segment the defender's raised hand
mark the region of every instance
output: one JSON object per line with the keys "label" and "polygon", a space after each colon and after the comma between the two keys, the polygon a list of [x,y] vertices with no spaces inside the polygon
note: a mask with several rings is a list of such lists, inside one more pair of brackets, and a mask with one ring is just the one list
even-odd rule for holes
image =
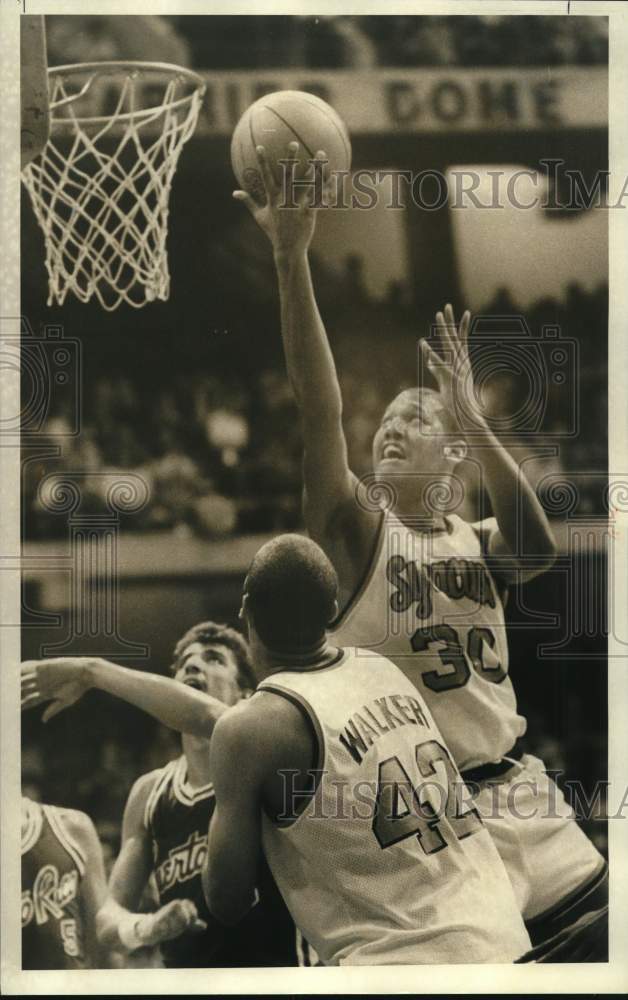
{"label": "defender's raised hand", "polygon": [[52,702],[42,714],[42,721],[46,722],[64,709],[69,707],[81,698],[86,691],[92,686],[89,671],[90,658],[85,657],[67,657],[33,661],[26,661],[21,664],[21,710],[33,708],[48,701]]}
{"label": "defender's raised hand", "polygon": [[436,313],[436,325],[439,343],[439,350],[432,348],[424,338],[420,341],[422,353],[428,369],[435,378],[445,405],[449,412],[457,417],[462,429],[471,423],[481,426],[485,425],[485,418],[474,386],[472,368],[468,350],[468,335],[471,315],[467,309],[464,313],[458,330],[455,320],[452,305],[446,304],[444,311]]}
{"label": "defender's raised hand", "polygon": [[[267,203],[261,205],[248,193],[242,190],[233,191],[233,197],[246,205],[255,220],[268,237],[276,254],[290,254],[295,255],[306,250],[309,246],[315,229],[316,217],[316,208],[312,206],[313,194],[311,186],[301,186],[296,184],[291,191],[285,192],[273,173],[264,146],[258,146],[256,150]],[[296,141],[288,144],[286,159],[297,160],[299,145]],[[315,160],[321,163],[321,167],[312,168],[323,170],[323,180],[326,181],[324,166],[327,160],[325,152],[321,150],[316,153]]]}

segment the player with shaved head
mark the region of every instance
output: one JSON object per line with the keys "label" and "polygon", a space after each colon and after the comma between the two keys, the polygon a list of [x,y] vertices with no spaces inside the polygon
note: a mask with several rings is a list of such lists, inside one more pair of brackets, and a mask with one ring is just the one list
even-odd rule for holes
{"label": "player with shaved head", "polygon": [[337,576],[330,561],[311,539],[287,534],[264,545],[253,560],[244,585],[241,616],[247,628],[253,668],[259,683],[254,696],[220,716],[211,740],[211,758],[216,801],[203,877],[209,912],[227,925],[239,921],[253,903],[257,868],[262,851],[295,922],[326,965],[376,965],[515,961],[526,953],[530,943],[507,875],[490,835],[474,807],[457,800],[460,779],[442,737],[417,689],[389,659],[373,655],[365,672],[360,650],[338,648],[325,629],[337,610]]}

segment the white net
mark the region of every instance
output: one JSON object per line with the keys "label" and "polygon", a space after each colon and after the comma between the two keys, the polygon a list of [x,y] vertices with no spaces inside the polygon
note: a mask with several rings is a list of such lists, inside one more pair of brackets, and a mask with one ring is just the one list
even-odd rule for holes
{"label": "white net", "polygon": [[104,309],[111,312],[123,302],[138,308],[151,301],[168,299],[170,281],[166,245],[170,188],[181,150],[195,129],[204,91],[203,79],[188,70],[157,64],[96,64],[54,68],[49,71],[51,111],[51,136],[42,153],[24,169],[22,176],[45,239],[49,291],[48,304],[62,304],[70,291],[84,303],[95,297]]}

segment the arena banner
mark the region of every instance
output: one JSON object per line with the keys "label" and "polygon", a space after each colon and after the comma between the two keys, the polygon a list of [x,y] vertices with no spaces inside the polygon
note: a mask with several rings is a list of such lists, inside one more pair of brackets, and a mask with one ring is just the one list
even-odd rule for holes
{"label": "arena banner", "polygon": [[422,69],[412,70],[378,69],[359,71],[262,70],[218,73],[205,71],[207,94],[197,134],[228,136],[246,108],[256,99],[275,90],[292,89],[312,92],[329,102],[343,118],[352,134],[433,133],[455,130],[470,131],[497,131],[548,130],[606,127],[608,100],[606,68],[565,66],[553,68]]}

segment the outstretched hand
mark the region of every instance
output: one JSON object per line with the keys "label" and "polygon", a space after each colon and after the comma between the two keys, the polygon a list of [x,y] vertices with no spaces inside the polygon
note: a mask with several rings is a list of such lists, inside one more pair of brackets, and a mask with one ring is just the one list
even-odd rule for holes
{"label": "outstretched hand", "polygon": [[[456,324],[452,306],[448,303],[443,310],[436,313],[436,327],[438,336],[440,353],[428,344],[427,340],[421,339],[420,344],[424,360],[428,369],[435,379],[447,410],[468,429],[469,421],[478,426],[485,425],[485,419],[474,385],[472,368],[468,350],[468,335],[471,316],[468,310],[464,312],[458,329]],[[459,420],[464,415],[464,421]]]}
{"label": "outstretched hand", "polygon": [[89,666],[92,661],[86,657],[64,657],[35,661],[24,661],[21,665],[21,709],[25,710],[36,707],[45,702],[51,701],[42,716],[42,721],[46,722],[53,717],[79,700],[90,687]]}
{"label": "outstretched hand", "polygon": [[[285,192],[273,173],[264,146],[257,146],[256,150],[266,201],[262,206],[248,192],[237,190],[233,192],[233,197],[245,204],[260,227],[267,235],[273,246],[275,253],[295,255],[308,249],[314,232],[316,221],[316,209],[312,203],[314,199],[312,186],[294,185],[292,192]],[[324,168],[327,158],[325,152],[320,149],[314,159],[322,165],[311,169],[323,171],[323,182],[327,183]],[[299,143],[295,141],[288,144],[286,159],[297,160],[299,147]]]}

